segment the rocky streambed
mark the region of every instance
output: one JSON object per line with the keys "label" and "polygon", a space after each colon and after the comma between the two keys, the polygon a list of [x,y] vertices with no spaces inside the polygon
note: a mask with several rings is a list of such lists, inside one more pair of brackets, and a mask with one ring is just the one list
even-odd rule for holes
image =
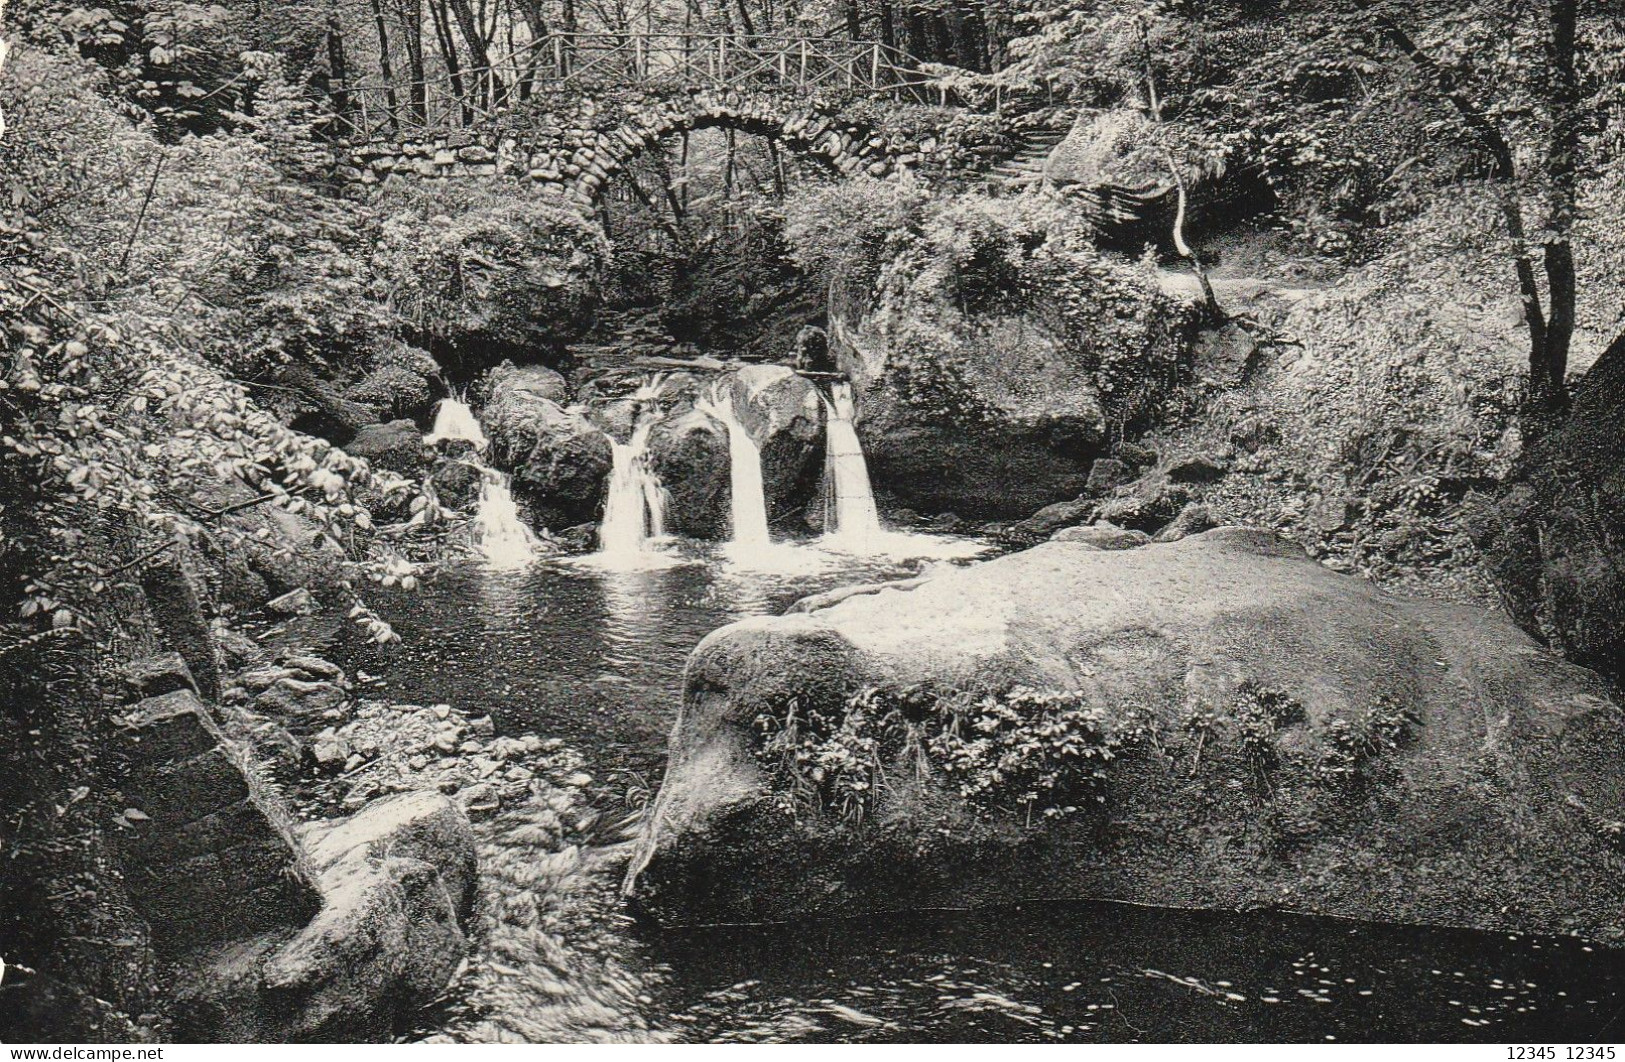
{"label": "rocky streambed", "polygon": [[[1085,653],[1035,638],[1065,615],[1097,615],[1124,602],[1097,571],[1084,589],[1052,574],[1003,583],[999,572],[1035,562],[1033,553],[881,589],[884,579],[919,573],[864,565],[790,577],[738,571],[717,558],[656,572],[615,573],[554,561],[517,574],[454,566],[382,608],[406,639],[400,648],[338,654],[354,687],[349,706],[311,720],[294,787],[331,812],[402,789],[447,791],[471,818],[479,864],[466,964],[400,1031],[409,1038],[490,1041],[659,1040],[878,1040],[1395,1039],[1425,1028],[1437,1040],[1498,1040],[1600,1029],[1621,997],[1620,966],[1605,946],[1550,936],[1391,927],[1279,913],[1284,905],[1310,911],[1351,875],[1404,876],[1430,864],[1388,844],[1330,863],[1324,855],[1392,807],[1383,795],[1455,731],[1435,713],[1386,746],[1377,720],[1354,787],[1312,771],[1346,803],[1303,805],[1353,817],[1280,842],[1303,793],[1290,774],[1316,750],[1326,702],[1278,677],[1274,684],[1306,708],[1303,722],[1270,721],[1275,794],[1258,786],[1231,720],[1215,714],[1208,732],[1162,729],[1176,796],[1201,748],[1197,780],[1219,779],[1210,801],[1180,811],[1185,830],[1138,830],[1134,851],[1194,843],[1260,808],[1256,853],[1236,856],[1310,874],[1297,892],[1213,903],[1231,912],[1204,914],[1034,898],[1033,889],[999,887],[1000,863],[942,865],[976,893],[956,912],[862,916],[864,869],[825,842],[843,827],[880,852],[904,837],[880,814],[857,825],[800,814],[819,845],[768,839],[747,870],[722,831],[693,830],[684,845],[709,848],[713,904],[745,893],[780,906],[771,925],[670,927],[636,921],[618,896],[641,806],[656,787],[687,655],[711,631],[743,617],[752,642],[780,626],[831,627],[831,616],[874,612],[893,649],[861,640],[852,662],[880,659],[942,620],[956,579],[992,580],[975,599],[987,635],[926,656],[942,666],[1000,633],[1051,671],[1019,676],[1038,687],[1081,675],[1087,685],[1164,672],[1159,652],[1194,652],[1220,684],[1241,681],[1221,646],[1200,647],[1197,630],[1244,638],[1267,579],[1241,578],[1257,564],[1283,564],[1321,610],[1358,601],[1380,620],[1371,637],[1398,640],[1403,607],[1300,559],[1223,538],[1212,545],[1241,580],[1229,595],[1211,594],[1175,563],[1135,585],[1177,587],[1210,605],[1155,636],[1149,620]],[[980,819],[981,838],[1032,866],[1055,867],[1057,837],[1116,843],[1089,815],[1028,819],[1018,804]],[[1293,675],[1452,689],[1450,670],[1414,652],[1408,679],[1354,666],[1302,645]],[[1500,627],[1477,629],[1474,637],[1504,639],[1508,664],[1539,688],[1542,708],[1507,716],[1518,727],[1555,708],[1562,676]],[[1568,805],[1545,821],[1560,852],[1605,867],[1613,857],[1592,822]],[[1175,547],[1135,542],[1115,555],[1076,541],[1047,549],[1135,566]],[[679,732],[669,786],[686,786],[696,754],[691,720]],[[773,619],[802,597],[857,582],[875,584],[867,593],[827,592],[792,618]],[[816,690],[792,657],[771,649],[762,662]],[[777,799],[773,763],[750,752],[770,804]],[[696,686],[721,658],[709,647],[690,677],[689,714]],[[846,882],[811,904],[791,884]],[[1509,684],[1483,677],[1479,696],[1512,696]],[[962,813],[939,801],[934,822],[952,827]],[[935,601],[917,624],[894,609]],[[916,860],[953,857],[948,846],[919,848]],[[659,854],[651,865],[670,882],[681,876]],[[901,886],[918,889],[934,880],[929,866]],[[1585,806],[1603,815],[1606,795],[1587,791]],[[1504,895],[1519,882],[1480,876]],[[1061,610],[1039,606],[1051,593],[1067,598]],[[1010,602],[1033,598],[1014,624]],[[1450,793],[1445,776],[1417,784]],[[1505,904],[1510,919],[1540,910]],[[1495,761],[1473,756],[1475,778]],[[1457,638],[1452,660],[1477,643]],[[729,799],[733,781],[706,791]],[[733,627],[706,646],[738,639]]]}

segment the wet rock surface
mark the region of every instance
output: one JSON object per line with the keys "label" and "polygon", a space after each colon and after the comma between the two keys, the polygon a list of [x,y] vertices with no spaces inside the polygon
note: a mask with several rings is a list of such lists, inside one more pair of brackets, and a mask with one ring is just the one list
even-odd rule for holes
{"label": "wet rock surface", "polygon": [[814,384],[787,367],[776,365],[746,365],[729,376],[727,384],[742,423],[760,451],[764,488],[770,521],[784,526],[800,515],[813,494],[822,471],[825,407]]}
{"label": "wet rock surface", "polygon": [[650,455],[651,467],[668,493],[668,531],[710,539],[726,538],[729,525],[730,499],[729,444],[726,429],[713,418],[696,410],[690,409],[660,421],[650,435]]}
{"label": "wet rock surface", "polygon": [[423,440],[423,434],[415,422],[409,419],[398,420],[364,426],[346,443],[345,450],[352,456],[366,459],[372,466],[405,475],[420,475],[428,469],[433,459],[433,453]]}
{"label": "wet rock surface", "polygon": [[596,519],[612,462],[610,439],[578,409],[565,407],[544,395],[550,392],[549,381],[537,382],[517,369],[506,373],[499,369],[489,383],[490,399],[482,412],[492,465],[510,473],[515,494],[528,502],[536,526],[556,529]]}
{"label": "wet rock surface", "polygon": [[462,812],[439,793],[411,793],[379,801],[345,821],[307,824],[300,829],[302,853],[321,897],[321,909],[295,934],[259,937],[211,956],[198,956],[183,968],[176,990],[177,1007],[190,1034],[199,1038],[263,1042],[296,1040],[361,1041],[387,1038],[400,1020],[441,991],[464,960],[468,944],[461,924],[468,918],[476,857],[474,837]]}

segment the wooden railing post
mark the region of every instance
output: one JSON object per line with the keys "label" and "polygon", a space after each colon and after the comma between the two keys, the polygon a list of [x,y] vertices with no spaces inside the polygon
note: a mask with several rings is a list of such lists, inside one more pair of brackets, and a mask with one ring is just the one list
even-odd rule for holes
{"label": "wooden railing post", "polygon": [[800,43],[800,70],[798,87],[805,87],[807,82],[808,52],[807,40],[803,38]]}
{"label": "wooden railing post", "polygon": [[880,45],[877,43],[872,46],[871,53],[871,88],[879,89],[880,83]]}

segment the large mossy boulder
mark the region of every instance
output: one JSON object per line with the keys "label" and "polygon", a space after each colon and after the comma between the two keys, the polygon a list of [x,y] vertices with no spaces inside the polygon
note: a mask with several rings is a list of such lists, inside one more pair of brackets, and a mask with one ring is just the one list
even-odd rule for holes
{"label": "large mossy boulder", "polygon": [[879,275],[872,296],[837,300],[831,320],[836,356],[861,395],[859,427],[877,491],[893,504],[928,513],[951,511],[973,519],[1018,519],[1051,502],[1082,494],[1092,461],[1105,452],[1109,439],[1143,422],[1186,371],[1190,310],[1129,268],[1109,261],[1087,244],[1087,223],[1056,206],[965,197],[926,214],[918,237],[904,241]]}
{"label": "large mossy boulder", "polygon": [[[676,378],[662,389],[660,418],[650,434],[651,465],[668,494],[667,530],[700,538],[727,538],[730,529],[731,461],[729,434],[722,422],[695,407],[699,399],[731,407],[760,453],[764,491],[770,523],[786,529],[805,530],[804,513],[817,491],[822,469],[823,439],[823,404],[813,384],[786,366],[750,364],[711,381]],[[636,412],[630,399],[611,406],[619,415],[619,431],[629,436]]]}
{"label": "large mossy boulder", "polygon": [[411,419],[400,419],[389,422],[367,425],[358,430],[345,447],[345,451],[352,456],[366,459],[372,466],[408,476],[420,476],[432,466],[434,459],[433,450],[425,443],[422,430]]}
{"label": "large mossy boulder", "polygon": [[728,537],[730,522],[730,458],[728,432],[717,420],[691,407],[662,419],[652,430],[649,439],[650,466],[666,491],[668,502],[665,513],[666,531],[698,538],[719,539]]}
{"label": "large mossy boulder", "polygon": [[395,310],[445,367],[460,375],[470,375],[507,357],[535,361],[557,352],[588,329],[600,297],[609,251],[600,228],[567,208],[539,201],[485,200],[445,189],[392,189],[373,264]]}
{"label": "large mossy boulder", "polygon": [[1519,623],[1571,659],[1620,679],[1625,675],[1625,484],[1625,340],[1615,343],[1590,369],[1575,394],[1567,422],[1530,447],[1522,459],[1523,474],[1497,503],[1477,513],[1473,529],[1506,603]]}
{"label": "large mossy boulder", "polygon": [[748,620],[710,634],[691,655],[666,775],[627,881],[636,902],[665,923],[763,921],[914,907],[965,907],[1026,898],[1093,898],[1231,911],[1262,907],[1327,915],[1617,939],[1625,930],[1625,885],[1616,822],[1625,817],[1625,719],[1597,675],[1556,658],[1503,619],[1471,607],[1393,597],[1356,578],[1331,572],[1263,532],[1230,528],[1115,552],[1060,542],[792,615]]}
{"label": "large mossy boulder", "polygon": [[540,370],[549,376],[539,376],[534,368],[498,367],[483,386],[487,399],[481,417],[489,443],[488,456],[494,466],[510,474],[515,495],[527,502],[534,524],[556,530],[597,519],[612,461],[611,440],[578,408],[562,406],[547,394],[557,393],[550,370]]}

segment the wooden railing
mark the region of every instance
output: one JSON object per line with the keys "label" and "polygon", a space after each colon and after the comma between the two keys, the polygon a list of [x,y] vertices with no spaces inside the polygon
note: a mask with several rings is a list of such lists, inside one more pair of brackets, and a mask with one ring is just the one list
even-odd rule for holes
{"label": "wooden railing", "polygon": [[419,80],[396,78],[387,84],[380,76],[335,83],[331,91],[341,136],[373,139],[468,128],[550,89],[604,90],[629,86],[678,85],[697,88],[742,89],[772,87],[811,92],[839,91],[925,101],[937,98],[916,60],[898,49],[875,42],[769,35],[559,33],[518,49],[479,68],[439,73]]}

